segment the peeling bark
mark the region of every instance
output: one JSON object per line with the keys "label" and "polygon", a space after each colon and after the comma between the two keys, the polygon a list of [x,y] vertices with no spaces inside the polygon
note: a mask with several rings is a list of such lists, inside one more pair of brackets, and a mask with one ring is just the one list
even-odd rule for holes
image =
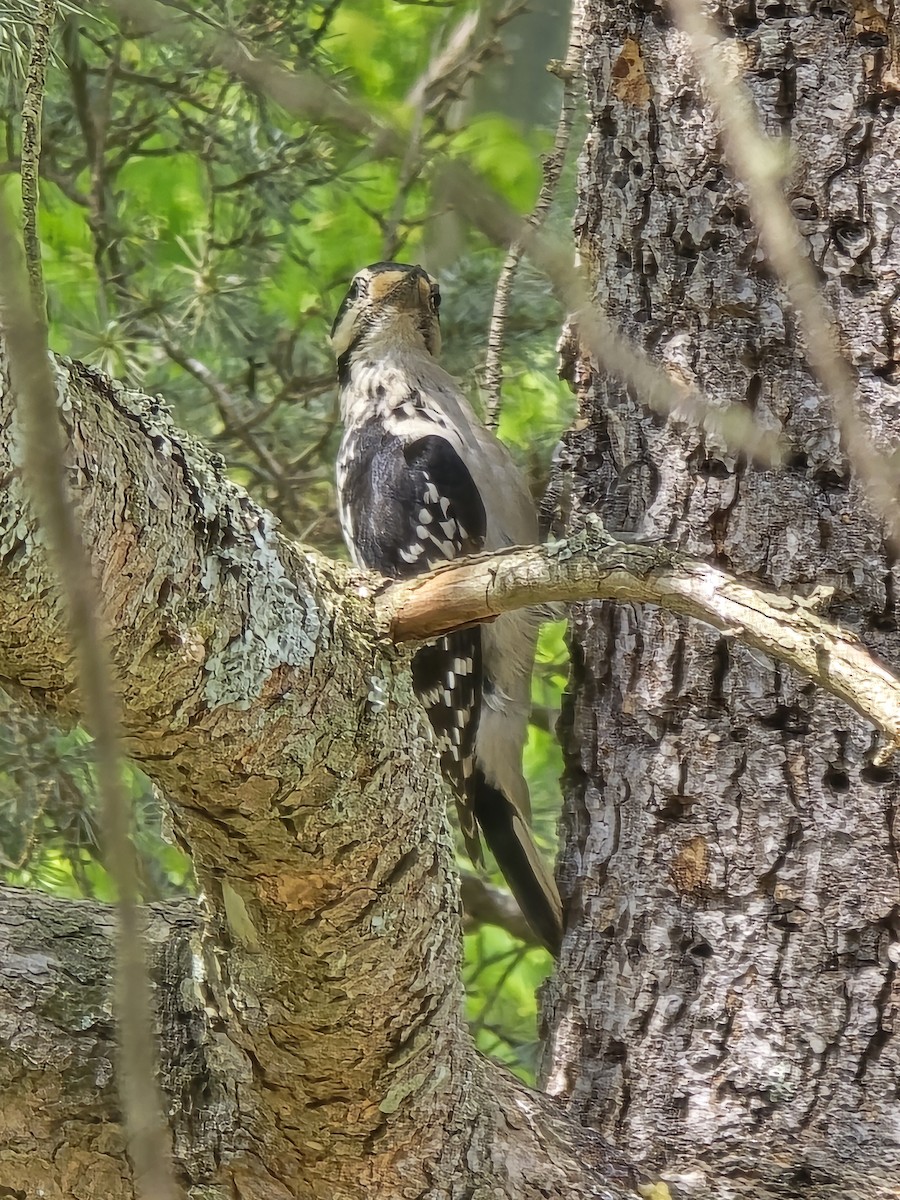
{"label": "peeling bark", "polygon": [[[900,874],[897,769],[876,764],[871,728],[794,672],[697,624],[658,610],[605,603],[576,609],[573,641],[574,697],[565,719],[568,775],[561,882],[573,924],[545,1014],[548,1088],[638,1159],[677,1181],[685,1196],[895,1197],[900,1157],[896,1110]],[[597,510],[612,532],[633,531],[781,589],[835,588],[824,615],[859,633],[884,662],[897,665],[896,563],[842,451],[832,415],[805,368],[794,319],[758,251],[742,188],[731,179],[684,40],[658,3],[631,7],[585,0],[590,130],[582,158],[576,235],[600,304],[675,376],[723,403],[742,399],[760,422],[792,441],[787,470],[761,471],[680,421],[651,417],[568,343],[567,371],[581,398],[583,429],[569,436],[560,457],[573,528]],[[857,376],[863,419],[879,443],[898,442],[897,198],[900,188],[896,19],[891,6],[846,14],[841,6],[761,8],[728,2],[717,9],[768,133],[792,137],[789,196]]]}

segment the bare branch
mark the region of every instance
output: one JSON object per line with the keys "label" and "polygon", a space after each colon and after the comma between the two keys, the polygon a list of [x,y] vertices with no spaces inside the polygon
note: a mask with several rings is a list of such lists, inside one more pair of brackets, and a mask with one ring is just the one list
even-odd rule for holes
{"label": "bare branch", "polygon": [[40,0],[34,19],[32,47],[26,80],[22,116],[22,144],[20,174],[23,209],[23,239],[32,303],[41,320],[46,320],[46,298],[44,292],[38,222],[42,116],[47,62],[49,57],[51,35],[57,8],[56,0]]}
{"label": "bare branch", "polygon": [[[550,63],[549,69],[563,82],[563,93],[553,149],[543,160],[543,181],[535,206],[527,221],[533,230],[540,229],[549,213],[565,162],[576,109],[576,81],[580,78],[583,59],[581,16],[573,1],[571,9],[569,42],[565,62]],[[497,282],[491,316],[484,373],[487,396],[486,423],[494,428],[498,425],[503,374],[502,355],[509,301],[514,280],[525,248],[520,238],[510,248]]]}
{"label": "bare branch", "polygon": [[269,481],[278,484],[284,481],[286,473],[285,469],[263,443],[251,430],[251,425],[239,413],[236,399],[225,385],[206,364],[187,352],[167,335],[148,329],[141,329],[142,335],[158,343],[170,359],[205,387],[213,397],[226,431],[238,437],[261,465]]}
{"label": "bare branch", "polygon": [[421,641],[531,604],[597,599],[656,604],[670,611],[701,620],[796,669],[858,711],[882,731],[887,740],[879,762],[900,748],[900,679],[878,662],[854,635],[815,614],[816,603],[827,602],[827,593],[812,597],[786,596],[745,583],[722,571],[657,545],[625,544],[608,535],[597,518],[591,518],[582,531],[562,542],[460,560],[413,579],[384,585],[377,602],[383,624],[395,641]]}

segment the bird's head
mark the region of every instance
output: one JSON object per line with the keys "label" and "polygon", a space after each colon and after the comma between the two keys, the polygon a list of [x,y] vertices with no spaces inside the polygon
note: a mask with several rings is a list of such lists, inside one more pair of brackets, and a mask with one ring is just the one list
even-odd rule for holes
{"label": "bird's head", "polygon": [[356,274],[338,311],[331,332],[331,343],[339,365],[354,353],[375,347],[417,351],[425,350],[434,357],[439,356],[441,343],[439,317],[440,291],[437,283],[421,266],[381,261],[365,268]]}

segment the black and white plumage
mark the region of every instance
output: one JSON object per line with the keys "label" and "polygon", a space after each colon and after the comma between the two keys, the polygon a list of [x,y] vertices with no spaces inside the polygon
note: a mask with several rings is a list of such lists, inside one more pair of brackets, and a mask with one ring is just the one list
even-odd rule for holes
{"label": "black and white plumage", "polygon": [[[335,319],[331,337],[338,363],[344,433],[337,464],[338,497],[343,534],[355,562],[390,578],[413,576],[459,556],[537,542],[536,511],[523,479],[505,447],[476,418],[454,379],[436,362],[440,349],[439,286],[420,266],[379,262],[357,273]],[[556,954],[562,935],[562,909],[557,887],[527,828],[531,809],[522,766],[538,620],[527,610],[503,615],[492,623],[454,633],[418,650],[413,661],[413,683],[434,730],[442,771],[454,791],[467,848],[474,862],[481,862],[480,829],[535,934]]]}

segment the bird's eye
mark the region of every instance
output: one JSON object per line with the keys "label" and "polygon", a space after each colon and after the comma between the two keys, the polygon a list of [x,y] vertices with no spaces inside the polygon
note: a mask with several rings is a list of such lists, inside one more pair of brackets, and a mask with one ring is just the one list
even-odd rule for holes
{"label": "bird's eye", "polygon": [[441,294],[436,290],[431,293],[431,306],[433,311],[437,313],[440,307],[441,301]]}
{"label": "bird's eye", "polygon": [[359,298],[360,290],[359,280],[355,279],[352,282],[347,294],[347,299],[350,301],[354,301]]}

